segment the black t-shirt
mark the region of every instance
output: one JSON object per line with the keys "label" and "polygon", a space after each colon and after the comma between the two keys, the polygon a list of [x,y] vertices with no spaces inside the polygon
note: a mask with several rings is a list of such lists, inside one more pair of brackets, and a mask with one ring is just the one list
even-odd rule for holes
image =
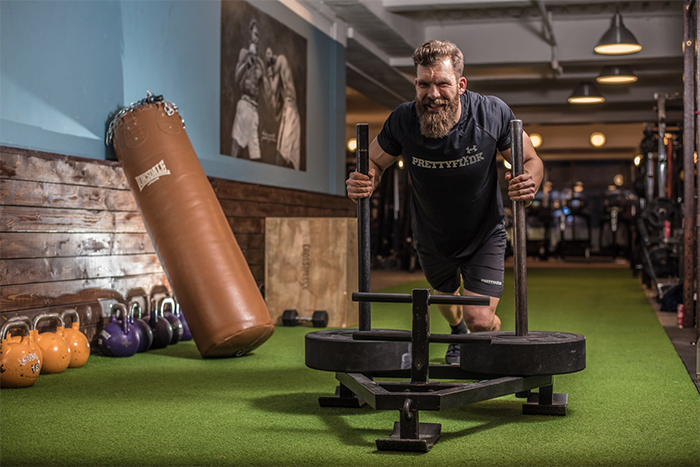
{"label": "black t-shirt", "polygon": [[460,96],[462,111],[459,121],[444,138],[425,138],[421,133],[414,102],[403,103],[391,113],[378,137],[378,143],[386,153],[396,157],[403,154],[411,177],[413,192],[411,207],[414,239],[418,250],[428,254],[449,257],[469,257],[503,220],[503,205],[498,180],[496,154],[511,147],[509,122],[515,118],[511,109],[501,100],[492,96],[483,96],[468,90]]}

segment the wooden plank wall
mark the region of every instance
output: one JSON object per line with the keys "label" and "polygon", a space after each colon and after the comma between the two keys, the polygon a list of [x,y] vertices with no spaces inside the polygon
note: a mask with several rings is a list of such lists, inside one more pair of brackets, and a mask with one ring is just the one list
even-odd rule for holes
{"label": "wooden plank wall", "polygon": [[[126,300],[129,296],[146,294],[154,290],[170,290],[169,284],[144,225],[119,163],[74,157],[0,146],[0,325],[14,315],[34,316],[44,312],[59,312],[67,308],[77,308],[82,328],[93,342],[106,321],[104,303]],[[210,178],[212,185],[258,285],[264,285],[265,217],[355,217],[354,204],[344,197]]]}

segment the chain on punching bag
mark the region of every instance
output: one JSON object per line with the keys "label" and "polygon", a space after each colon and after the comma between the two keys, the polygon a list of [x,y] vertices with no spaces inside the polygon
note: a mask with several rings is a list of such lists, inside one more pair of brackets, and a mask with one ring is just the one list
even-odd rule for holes
{"label": "chain on punching bag", "polygon": [[107,144],[113,144],[147,229],[175,295],[181,306],[200,354],[205,357],[222,357],[241,356],[264,343],[275,330],[265,303],[208,179],[201,166],[185,130],[183,121],[173,103],[149,94],[146,98],[119,111],[109,125]]}

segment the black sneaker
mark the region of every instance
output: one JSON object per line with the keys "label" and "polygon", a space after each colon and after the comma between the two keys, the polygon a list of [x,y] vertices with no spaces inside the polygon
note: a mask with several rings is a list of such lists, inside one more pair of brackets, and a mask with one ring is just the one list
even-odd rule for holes
{"label": "black sneaker", "polygon": [[449,344],[445,357],[446,363],[452,365],[459,365],[460,361],[460,344],[452,343],[454,344]]}

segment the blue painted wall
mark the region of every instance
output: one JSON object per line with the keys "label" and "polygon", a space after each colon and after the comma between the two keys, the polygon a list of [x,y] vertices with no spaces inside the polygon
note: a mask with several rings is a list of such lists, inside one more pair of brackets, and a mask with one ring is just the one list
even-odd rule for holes
{"label": "blue painted wall", "polygon": [[221,3],[213,0],[164,0],[38,1],[2,0],[0,4],[0,144],[104,160],[108,151],[103,143],[109,113],[145,97],[147,89],[176,103],[187,125],[187,132],[206,172],[215,177],[340,195],[344,194],[345,164],[345,48],[276,1],[250,1],[254,6],[283,23],[307,40],[307,167],[305,172],[223,156],[219,151],[219,99]]}

